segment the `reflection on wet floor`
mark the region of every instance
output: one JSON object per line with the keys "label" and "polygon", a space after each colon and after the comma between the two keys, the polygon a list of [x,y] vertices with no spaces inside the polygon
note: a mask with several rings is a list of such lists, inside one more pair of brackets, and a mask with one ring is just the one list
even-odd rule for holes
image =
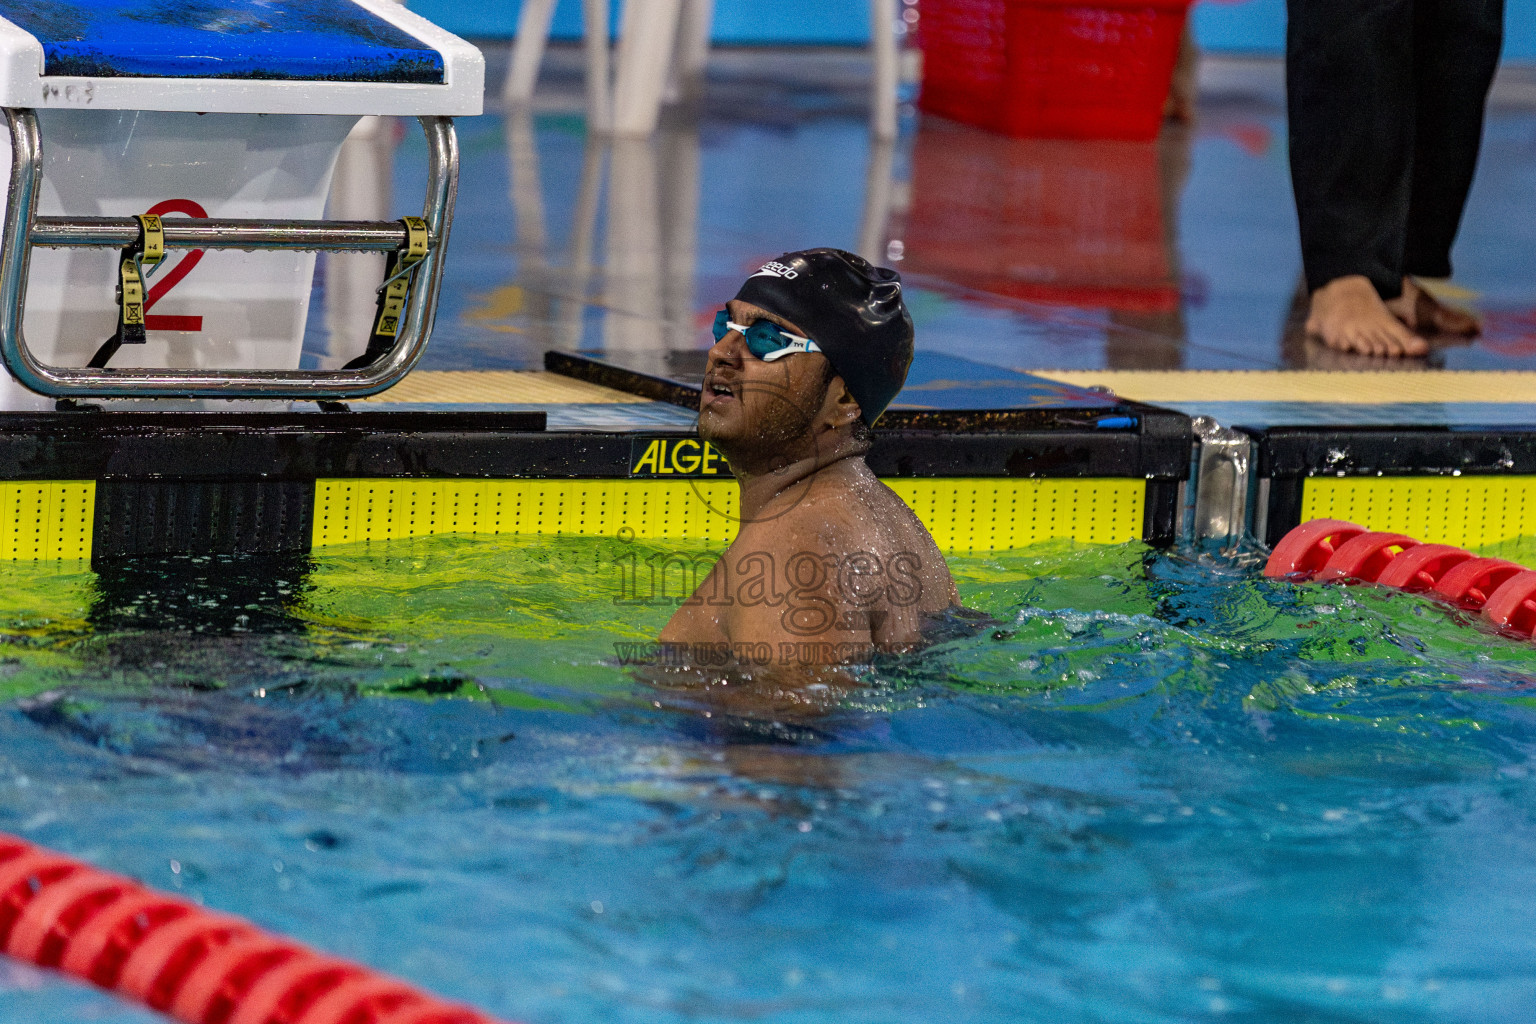
{"label": "reflection on wet floor", "polygon": [[990,296],[1052,307],[1104,311],[1104,350],[1109,365],[1126,368],[1177,368],[1182,366],[1185,341],[1176,232],[1179,196],[1188,168],[1189,134],[1184,125],[1172,125],[1156,143],[1006,138],[935,118],[924,118],[915,131],[910,214],[894,233],[901,236],[902,267],[944,289],[944,282],[964,283],[982,303]]}
{"label": "reflection on wet floor", "polygon": [[[1010,140],[945,121],[908,114],[894,147],[875,144],[867,127],[867,60],[859,51],[722,51],[713,56],[706,93],[692,109],[672,110],[654,139],[614,141],[586,134],[578,56],[556,47],[532,110],[501,111],[462,121],[463,175],[443,305],[424,369],[536,368],[547,348],[584,351],[645,370],[686,377],[700,372],[712,315],[750,270],[783,251],[823,244],[853,249],[905,272],[921,350],[968,360],[980,377],[996,369],[1361,369],[1381,363],[1324,351],[1300,330],[1300,261],[1286,158],[1282,68],[1277,61],[1206,59],[1197,119],[1151,143]],[[1473,342],[1436,346],[1426,364],[1458,369],[1536,368],[1536,280],[1527,271],[1536,225],[1524,205],[1536,189],[1536,68],[1505,68],[1491,103],[1482,162],[1455,256],[1459,275],[1445,290],[1486,316],[1486,334]],[[421,141],[386,124],[348,143],[331,207],[337,216],[401,215],[421,189]],[[327,262],[306,347],[308,365],[341,365],[362,345],[377,271],[356,256]],[[488,90],[494,106],[505,56],[492,46]]]}

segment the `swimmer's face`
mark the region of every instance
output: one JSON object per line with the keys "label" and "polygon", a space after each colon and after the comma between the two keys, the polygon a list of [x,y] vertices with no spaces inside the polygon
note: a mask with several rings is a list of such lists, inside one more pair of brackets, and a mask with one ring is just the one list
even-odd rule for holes
{"label": "swimmer's face", "polygon": [[[827,395],[828,362],[819,352],[795,353],[768,363],[750,353],[745,339],[738,331],[730,331],[710,349],[700,398],[699,433],[734,462],[781,459],[787,463],[810,455],[814,442],[812,425]],[[747,326],[762,318],[772,322],[791,334],[803,336],[807,333],[792,323],[749,303],[733,300],[726,305],[732,322]]]}

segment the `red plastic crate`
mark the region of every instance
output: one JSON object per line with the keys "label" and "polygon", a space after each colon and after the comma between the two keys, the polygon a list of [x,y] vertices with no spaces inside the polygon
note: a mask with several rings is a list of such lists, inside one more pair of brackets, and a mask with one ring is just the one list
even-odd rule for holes
{"label": "red plastic crate", "polygon": [[921,4],[920,41],[924,54],[924,78],[920,106],[925,111],[1015,137],[1146,140],[1158,135],[1189,0],[925,0]]}
{"label": "red plastic crate", "polygon": [[1008,138],[949,121],[930,119],[920,124],[913,153],[911,207],[902,231],[905,247],[903,271],[934,276],[975,290],[1037,302],[1158,314],[1179,309],[1180,291],[1166,229],[1164,188],[1156,143],[1111,140],[1077,141]]}

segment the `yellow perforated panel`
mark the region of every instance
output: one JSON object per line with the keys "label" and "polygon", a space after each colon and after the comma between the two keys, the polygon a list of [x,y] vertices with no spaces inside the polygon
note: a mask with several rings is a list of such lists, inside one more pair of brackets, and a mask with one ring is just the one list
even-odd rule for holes
{"label": "yellow perforated panel", "polygon": [[[455,533],[615,536],[625,527],[641,538],[728,542],[736,535],[737,487],[731,480],[464,480],[332,479],[317,481],[313,544],[316,548],[350,542]],[[888,481],[929,528],[944,551],[1004,550],[1044,540],[1065,538],[1090,543],[1118,543],[1141,538],[1146,482],[1132,479],[904,479]]]}
{"label": "yellow perforated panel", "polygon": [[1354,522],[1373,530],[1399,532],[1423,541],[1480,549],[1518,538],[1536,536],[1536,476],[1465,476],[1453,477],[1310,478],[1303,483],[1302,522],[1314,518],[1336,518]]}
{"label": "yellow perforated panel", "polygon": [[613,536],[626,527],[642,538],[668,538],[728,542],[736,533],[737,489],[734,481],[594,480],[425,480],[363,479],[316,481],[314,547],[358,541],[457,533]]}
{"label": "yellow perforated panel", "polygon": [[1146,483],[1138,479],[906,478],[886,481],[907,503],[929,529],[940,549],[947,552],[1004,550],[1052,539],[1111,544],[1142,538]]}
{"label": "yellow perforated panel", "polygon": [[16,561],[90,559],[94,519],[94,481],[35,481],[0,483],[0,560]]}

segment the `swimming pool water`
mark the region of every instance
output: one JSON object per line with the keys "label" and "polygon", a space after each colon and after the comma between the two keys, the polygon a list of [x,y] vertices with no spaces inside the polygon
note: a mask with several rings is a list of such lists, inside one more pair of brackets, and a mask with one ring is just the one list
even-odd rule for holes
{"label": "swimming pool water", "polygon": [[[951,561],[964,598],[1003,623],[874,672],[857,688],[723,704],[717,689],[650,683],[617,665],[613,644],[652,637],[671,609],[617,600],[618,541],[440,538],[284,561],[168,559],[95,573],[77,567],[0,569],[0,827],[524,1022],[840,1021],[1525,1020],[1536,993],[1529,908],[1536,897],[1535,648],[1494,634],[1422,597],[1370,588],[1264,581],[1255,568],[1124,548],[1051,547]],[[0,962],[0,1022],[154,1019],[58,976]]]}

